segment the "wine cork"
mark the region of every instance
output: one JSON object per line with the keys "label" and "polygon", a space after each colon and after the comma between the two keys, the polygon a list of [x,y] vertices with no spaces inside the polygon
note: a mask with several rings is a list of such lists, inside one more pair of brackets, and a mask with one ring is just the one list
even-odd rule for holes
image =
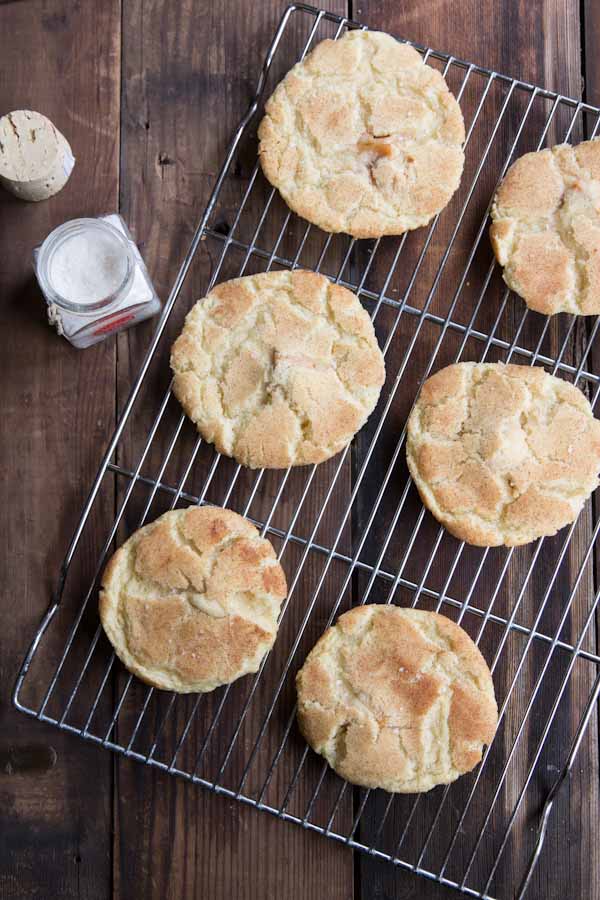
{"label": "wine cork", "polygon": [[17,197],[30,201],[38,201],[46,199],[60,191],[69,178],[75,162],[69,143],[48,118],[37,112],[25,110],[15,110],[0,118],[0,183]]}

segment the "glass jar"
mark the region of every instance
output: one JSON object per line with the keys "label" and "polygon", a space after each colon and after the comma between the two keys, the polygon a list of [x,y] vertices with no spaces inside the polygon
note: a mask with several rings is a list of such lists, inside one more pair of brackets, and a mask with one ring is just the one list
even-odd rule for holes
{"label": "glass jar", "polygon": [[121,331],[160,312],[161,306],[140,253],[120,215],[112,214],[101,217],[74,219],[56,228],[34,252],[34,270],[48,306],[48,321],[77,348],[85,348],[103,340],[111,334]]}

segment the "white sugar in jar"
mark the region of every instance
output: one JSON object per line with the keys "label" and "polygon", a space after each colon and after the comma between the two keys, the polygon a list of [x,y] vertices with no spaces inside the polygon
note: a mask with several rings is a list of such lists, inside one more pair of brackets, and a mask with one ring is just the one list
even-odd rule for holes
{"label": "white sugar in jar", "polygon": [[115,297],[129,286],[133,273],[134,263],[133,254],[124,238],[111,227],[102,222],[84,221],[76,224],[70,223],[67,228],[63,228],[54,243],[48,259],[48,279],[54,291],[70,303],[87,309],[110,297]]}
{"label": "white sugar in jar", "polygon": [[76,347],[83,348],[98,342],[110,335],[158,313],[161,307],[138,249],[120,216],[114,214],[103,217],[77,219],[58,226],[34,252],[34,264],[38,280],[47,301],[49,321]]}

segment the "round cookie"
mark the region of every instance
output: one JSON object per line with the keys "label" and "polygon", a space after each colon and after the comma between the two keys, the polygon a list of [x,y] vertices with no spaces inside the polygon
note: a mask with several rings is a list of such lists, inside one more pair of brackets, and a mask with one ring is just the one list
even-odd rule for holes
{"label": "round cookie", "polygon": [[248,276],[220,284],[194,306],[186,318],[184,329],[172,348],[173,391],[203,437],[224,454],[249,467],[279,468],[320,462],[339,452],[350,442],[375,407],[385,375],[384,363],[370,318],[355,295],[321,275],[303,271],[280,271]]}
{"label": "round cookie", "polygon": [[299,726],[306,740],[340,776],[357,785],[400,793],[418,793],[453,781],[480,762],[483,745],[492,742],[498,716],[491,674],[480,652],[463,629],[444,616],[432,612],[379,605],[363,605],[344,614],[318,641],[297,676]]}
{"label": "round cookie", "polygon": [[547,315],[564,312],[580,315],[600,314],[600,140],[591,140],[575,146],[563,145],[524,155],[512,165],[497,191],[491,211],[493,222],[490,229],[490,237],[497,260],[504,268],[503,276],[507,285],[522,297],[529,308]]}
{"label": "round cookie", "polygon": [[259,127],[259,156],[264,174],[294,212],[328,232],[344,232],[361,239],[400,234],[426,224],[445,207],[459,185],[464,163],[464,124],[461,110],[440,72],[423,63],[422,57],[415,49],[383,33],[352,30],[336,41],[324,40],[286,75],[265,106],[265,115]]}
{"label": "round cookie", "polygon": [[223,508],[195,507],[168,512],[135,532],[114,554],[103,573],[99,607],[102,625],[119,658],[127,668],[145,682],[156,687],[181,693],[207,692],[256,670],[276,639],[280,606],[287,593],[286,579],[270,542],[260,537],[256,527],[236,513]]}
{"label": "round cookie", "polygon": [[597,488],[600,465],[600,422],[594,418],[590,404],[578,388],[536,367],[470,362],[447,366],[427,380],[408,420],[407,463],[425,506],[455,537],[477,546],[520,545],[554,533],[575,520],[588,496]]}

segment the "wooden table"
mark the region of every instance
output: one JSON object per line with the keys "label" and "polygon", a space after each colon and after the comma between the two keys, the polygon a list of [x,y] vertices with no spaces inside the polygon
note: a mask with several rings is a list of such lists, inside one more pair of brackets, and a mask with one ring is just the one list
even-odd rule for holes
{"label": "wooden table", "polygon": [[[80,353],[57,338],[45,324],[42,301],[31,272],[31,249],[55,226],[69,218],[119,209],[135,234],[161,296],[166,296],[219,167],[224,148],[252,93],[264,52],[285,5],[283,0],[179,0],[79,0],[0,0],[0,112],[27,107],[45,112],[70,139],[78,160],[67,189],[49,202],[27,205],[3,193],[0,199],[0,307],[2,319],[2,477],[4,604],[0,637],[0,896],[6,900],[66,898],[197,898],[328,898],[449,898],[457,894],[311,834],[105,752],[15,713],[8,700],[16,671],[48,600],[65,547],[121,404],[149,342],[150,323]],[[600,104],[600,7],[596,0],[542,0],[527,4],[511,0],[357,0],[326,0],[326,8],[571,96]],[[598,809],[578,793],[576,773],[532,883],[531,898],[600,898],[596,853]],[[578,767],[598,767],[597,721],[594,717],[581,749]]]}

